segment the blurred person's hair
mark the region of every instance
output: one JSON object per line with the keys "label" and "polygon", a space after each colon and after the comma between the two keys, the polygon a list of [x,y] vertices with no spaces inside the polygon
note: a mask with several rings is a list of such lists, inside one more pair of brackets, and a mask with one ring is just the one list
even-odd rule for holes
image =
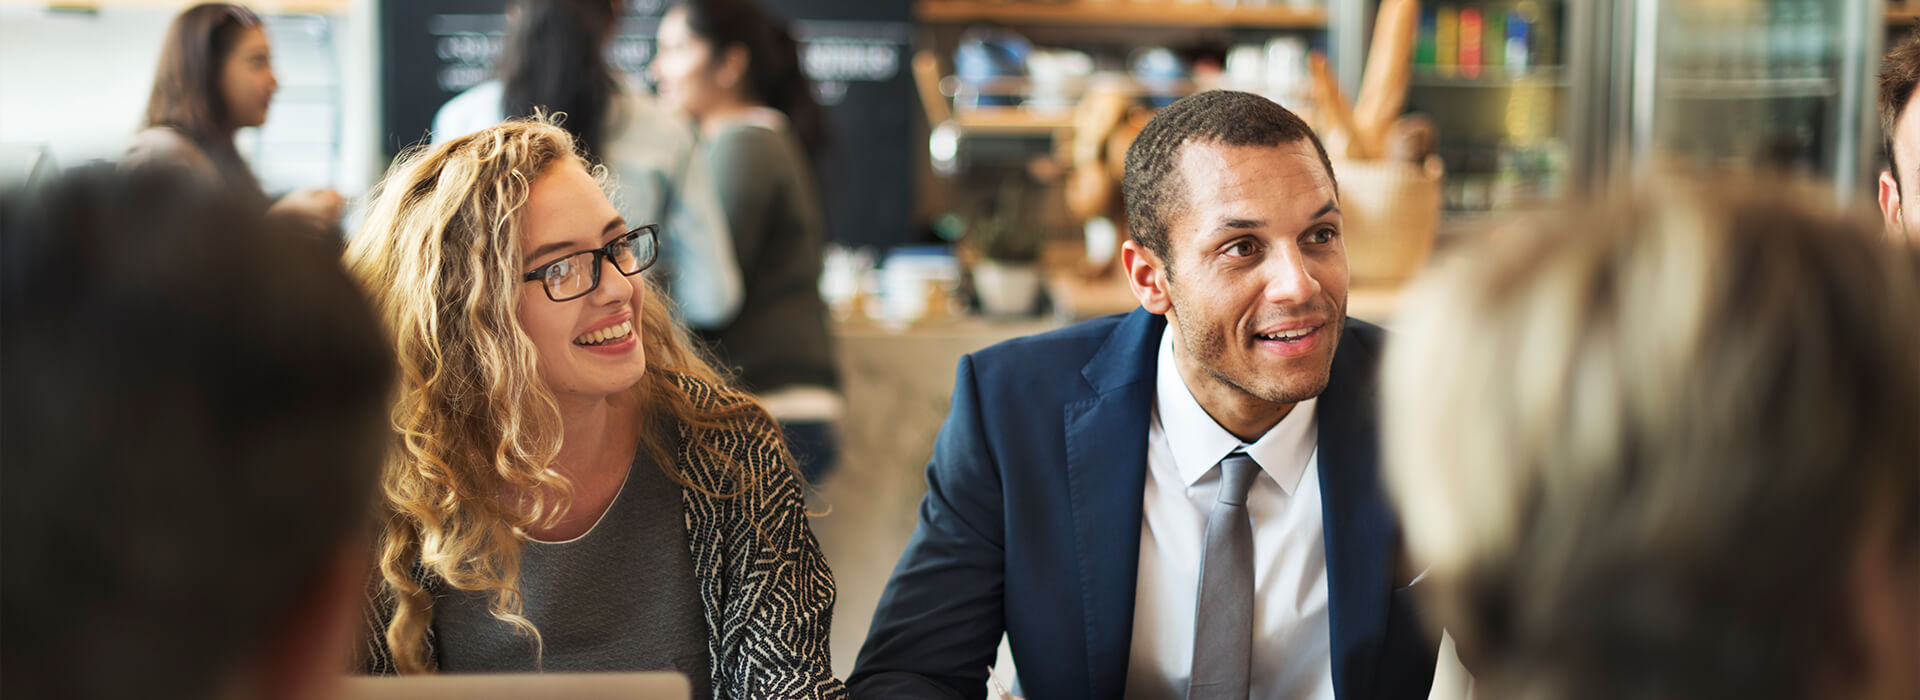
{"label": "blurred person's hair", "polygon": [[1122,186],[1131,238],[1172,266],[1169,232],[1176,216],[1189,207],[1189,195],[1179,169],[1184,145],[1194,142],[1231,146],[1279,146],[1304,141],[1311,143],[1337,192],[1337,186],[1328,154],[1315,132],[1297,115],[1268,98],[1247,92],[1213,90],[1185,97],[1155,114],[1129,147],[1124,168]]}
{"label": "blurred person's hair", "polygon": [[1920,81],[1920,29],[1910,34],[1884,56],[1878,79],[1879,122],[1883,155],[1897,187],[1903,187],[1900,168],[1896,162],[1893,146],[1896,124],[1904,112],[1916,86]]}
{"label": "blurred person's hair", "polygon": [[589,154],[597,153],[606,133],[609,108],[620,89],[618,76],[605,57],[606,46],[618,22],[615,0],[514,0],[504,50],[497,68],[503,88],[502,113],[509,117],[531,117],[537,112],[566,114],[561,124]]}
{"label": "blurred person's hair", "polygon": [[[559,452],[562,426],[557,402],[538,374],[539,358],[517,315],[517,299],[525,290],[521,243],[526,225],[524,214],[532,186],[547,169],[563,162],[588,166],[568,132],[542,119],[517,120],[401,157],[378,187],[367,222],[345,253],[349,267],[368,290],[398,349],[401,387],[391,423],[398,436],[382,477],[387,509],[379,559],[383,600],[393,614],[384,634],[399,673],[427,672],[426,635],[432,619],[432,594],[415,580],[416,566],[457,589],[488,592],[490,612],[539,641],[539,632],[524,616],[518,581],[526,529],[560,519],[568,504],[547,494],[569,492],[570,484],[550,466]],[[648,364],[634,395],[651,421],[641,443],[642,455],[682,486],[697,488],[678,472],[676,452],[682,440],[737,471],[739,463],[711,439],[739,419],[767,415],[751,396],[732,389],[674,317],[667,296],[645,274],[632,279],[648,287],[637,330]],[[683,377],[714,386],[717,396],[696,403],[682,384]],[[524,514],[501,500],[508,493],[528,494],[531,507]],[[751,479],[731,480],[745,490]]]}
{"label": "blurred person's hair", "polygon": [[798,44],[784,21],[768,13],[754,0],[682,0],[677,4],[685,9],[688,27],[693,34],[710,43],[712,61],[722,60],[729,49],[736,46],[745,49],[748,63],[747,73],[742,88],[745,96],[784,113],[807,155],[817,166],[826,154],[831,139],[825,114],[814,98],[812,84],[804,72]]}
{"label": "blurred person's hair", "polygon": [[1894,562],[1920,568],[1920,285],[1912,261],[1888,245],[1875,225],[1809,202],[1783,183],[1734,178],[1714,186],[1656,181],[1636,195],[1521,227],[1449,261],[1406,293],[1384,366],[1384,422],[1390,484],[1413,555],[1430,565],[1426,600],[1433,622],[1451,632],[1483,698],[1814,698],[1851,679],[1865,653],[1848,613],[1853,564],[1878,526],[1892,529]]}
{"label": "blurred person's hair", "polygon": [[192,6],[174,18],[165,35],[146,112],[145,127],[171,127],[195,143],[228,179],[241,178],[252,183],[251,171],[245,165],[229,135],[233,128],[231,110],[222,93],[222,69],[246,30],[263,27],[260,17],[243,6],[223,3],[209,3]]}
{"label": "blurred person's hair", "polygon": [[366,550],[393,372],[392,354],[375,317],[335,256],[263,218],[257,209],[160,172],[121,174],[90,167],[0,202],[0,461],[0,502],[4,502],[4,629],[0,683],[6,697],[137,698],[212,697],[248,669],[270,663],[268,646],[335,575],[344,574],[347,601],[357,600],[365,571],[334,571],[351,552]]}

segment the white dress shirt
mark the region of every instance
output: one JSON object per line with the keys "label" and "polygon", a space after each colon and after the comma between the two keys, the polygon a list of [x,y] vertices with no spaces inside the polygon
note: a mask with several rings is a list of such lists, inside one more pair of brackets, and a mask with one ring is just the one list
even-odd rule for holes
{"label": "white dress shirt", "polygon": [[1219,489],[1218,461],[1242,447],[1261,467],[1248,493],[1247,510],[1252,522],[1254,557],[1254,636],[1251,649],[1250,696],[1259,699],[1333,700],[1328,598],[1320,489],[1317,473],[1317,398],[1298,403],[1283,420],[1249,446],[1218,425],[1201,407],[1177,371],[1170,330],[1160,342],[1155,399],[1149,428],[1148,461],[1126,698],[1144,700],[1184,700],[1191,674],[1195,618],[1205,527]]}

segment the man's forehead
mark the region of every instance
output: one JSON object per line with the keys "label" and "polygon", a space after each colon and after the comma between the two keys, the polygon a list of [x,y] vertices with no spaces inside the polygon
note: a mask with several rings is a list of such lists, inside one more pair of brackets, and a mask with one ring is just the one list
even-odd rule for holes
{"label": "man's forehead", "polygon": [[1272,144],[1232,144],[1217,140],[1196,138],[1183,142],[1178,153],[1178,161],[1183,169],[1195,165],[1211,169],[1215,168],[1238,167],[1272,158],[1276,156],[1301,159],[1302,163],[1312,165],[1311,171],[1325,175],[1325,169],[1318,152],[1310,141],[1302,139]]}
{"label": "man's forehead", "polygon": [[[1914,116],[1920,111],[1920,86],[1917,86],[1909,95],[1907,99],[1896,113],[1893,124],[1894,133],[1892,134],[1897,146],[1901,141],[1901,137],[1906,135],[1914,129],[1912,125],[1918,117]],[[1910,137],[1907,141],[1913,141]]]}
{"label": "man's forehead", "polygon": [[1264,194],[1305,195],[1321,196],[1322,190],[1330,197],[1334,186],[1325,164],[1311,143],[1303,139],[1274,145],[1233,145],[1212,141],[1188,141],[1179,152],[1178,168],[1188,207],[1232,197],[1254,188]]}

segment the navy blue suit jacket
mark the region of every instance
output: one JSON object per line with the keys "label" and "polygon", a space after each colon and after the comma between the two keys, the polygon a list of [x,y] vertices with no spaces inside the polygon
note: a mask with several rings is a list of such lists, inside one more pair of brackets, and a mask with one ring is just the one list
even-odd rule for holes
{"label": "navy blue suit jacket", "polygon": [[[1163,316],[1137,310],[990,347],[960,361],[949,414],[934,447],[918,526],[879,603],[849,684],[856,698],[983,698],[985,681],[1002,633],[1007,633],[1025,694],[1031,699],[1122,698],[1129,660],[1150,421]],[[1400,533],[1379,482],[1374,376],[1384,332],[1350,319],[1335,353],[1329,385],[1317,405],[1334,686],[1340,699],[1420,700],[1428,696],[1438,643],[1423,632],[1395,575]]]}

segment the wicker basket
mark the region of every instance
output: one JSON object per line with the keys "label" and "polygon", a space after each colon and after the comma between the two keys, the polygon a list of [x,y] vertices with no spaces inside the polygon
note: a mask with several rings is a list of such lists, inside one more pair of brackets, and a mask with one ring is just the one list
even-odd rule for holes
{"label": "wicker basket", "polygon": [[1441,214],[1443,165],[1438,157],[1430,157],[1424,166],[1401,162],[1333,160],[1333,167],[1337,177],[1352,286],[1396,287],[1418,273],[1432,252]]}

